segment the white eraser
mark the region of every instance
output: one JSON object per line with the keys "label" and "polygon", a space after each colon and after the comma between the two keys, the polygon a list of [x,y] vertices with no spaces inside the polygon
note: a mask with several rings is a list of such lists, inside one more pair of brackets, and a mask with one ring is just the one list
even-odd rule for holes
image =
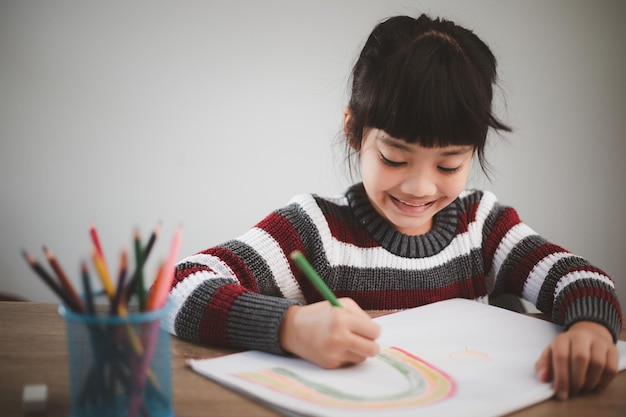
{"label": "white eraser", "polygon": [[25,385],[23,391],[23,403],[24,411],[28,413],[36,412],[40,412],[44,411],[46,407],[47,395],[47,385],[39,384],[41,385]]}

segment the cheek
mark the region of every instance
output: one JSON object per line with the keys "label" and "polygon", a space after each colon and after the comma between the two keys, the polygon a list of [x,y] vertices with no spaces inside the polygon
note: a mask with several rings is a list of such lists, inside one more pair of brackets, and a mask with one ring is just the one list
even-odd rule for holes
{"label": "cheek", "polygon": [[370,184],[370,187],[380,184],[384,182],[387,176],[381,168],[376,156],[371,153],[362,153],[360,160],[360,165],[361,177],[364,183]]}
{"label": "cheek", "polygon": [[462,172],[464,173],[459,173],[452,178],[445,182],[445,188],[446,194],[452,197],[456,198],[465,188],[467,184],[468,172]]}

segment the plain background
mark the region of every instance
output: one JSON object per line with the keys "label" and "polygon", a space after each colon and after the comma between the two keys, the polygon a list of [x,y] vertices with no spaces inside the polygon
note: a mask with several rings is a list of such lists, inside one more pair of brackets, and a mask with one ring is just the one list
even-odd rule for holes
{"label": "plain background", "polygon": [[79,262],[90,257],[89,224],[96,224],[111,268],[115,268],[121,249],[132,248],[132,233],[137,227],[145,239],[157,222],[163,225],[147,269],[150,276],[166,255],[176,226],[184,224],[181,257],[240,235],[296,194],[310,191],[327,196],[342,192],[351,182],[346,169],[340,135],[350,71],[361,46],[376,22],[395,14],[444,16],[474,30],[492,49],[499,61],[498,114],[516,130],[504,137],[492,136],[487,155],[493,166],[490,182],[476,168],[470,185],[492,189],[503,203],[515,206],[524,221],[548,239],[588,259],[615,278],[623,309],[626,305],[626,219],[626,143],[626,47],[626,2],[565,0],[421,1],[358,0],[344,1],[43,1],[0,0],[0,291],[16,293],[35,301],[58,301],[28,267],[19,253],[25,248],[43,262],[42,244],[54,251],[77,286]]}

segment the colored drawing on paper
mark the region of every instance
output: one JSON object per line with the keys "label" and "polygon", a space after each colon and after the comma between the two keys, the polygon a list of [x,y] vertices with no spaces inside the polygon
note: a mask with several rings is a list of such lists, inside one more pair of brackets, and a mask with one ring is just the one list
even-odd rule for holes
{"label": "colored drawing on paper", "polygon": [[449,358],[455,361],[469,363],[481,363],[491,361],[492,357],[487,353],[473,350],[471,350],[466,347],[464,350],[462,350],[450,353]]}
{"label": "colored drawing on paper", "polygon": [[253,372],[243,372],[235,375],[246,380],[299,399],[325,406],[354,409],[389,409],[393,408],[422,406],[434,403],[452,396],[456,390],[456,383],[449,375],[415,356],[399,348],[393,347],[384,350],[377,355],[377,359],[390,366],[405,379],[405,385],[397,392],[380,395],[359,395],[347,392],[341,388],[313,381],[285,368],[279,367]]}

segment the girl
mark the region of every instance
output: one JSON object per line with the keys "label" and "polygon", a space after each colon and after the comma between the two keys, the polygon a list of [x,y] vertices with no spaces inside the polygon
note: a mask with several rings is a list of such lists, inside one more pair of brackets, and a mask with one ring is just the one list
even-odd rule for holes
{"label": "girl", "polygon": [[[499,204],[492,192],[465,189],[473,157],[485,168],[484,151],[488,130],[507,131],[511,130],[491,113],[492,87],[496,79],[496,61],[489,48],[472,32],[451,22],[422,15],[416,19],[404,16],[390,18],[374,28],[353,70],[351,97],[343,118],[347,146],[358,158],[362,182],[352,186],[342,195],[331,199],[309,194],[295,197],[290,204],[270,214],[244,235],[180,261],[170,293],[171,311],[168,330],[183,338],[212,345],[296,355],[328,369],[361,362],[378,353],[377,339],[380,329],[364,310],[405,309],[455,297],[483,300],[490,295],[510,293],[527,299],[565,328],[536,362],[536,373],[542,381],[552,380],[559,399],[605,387],[616,374],[618,355],[615,344],[621,325],[621,314],[612,279],[583,259],[543,239],[520,220],[515,210]],[[318,293],[288,256],[295,250],[302,251],[346,308],[333,308]]]}

